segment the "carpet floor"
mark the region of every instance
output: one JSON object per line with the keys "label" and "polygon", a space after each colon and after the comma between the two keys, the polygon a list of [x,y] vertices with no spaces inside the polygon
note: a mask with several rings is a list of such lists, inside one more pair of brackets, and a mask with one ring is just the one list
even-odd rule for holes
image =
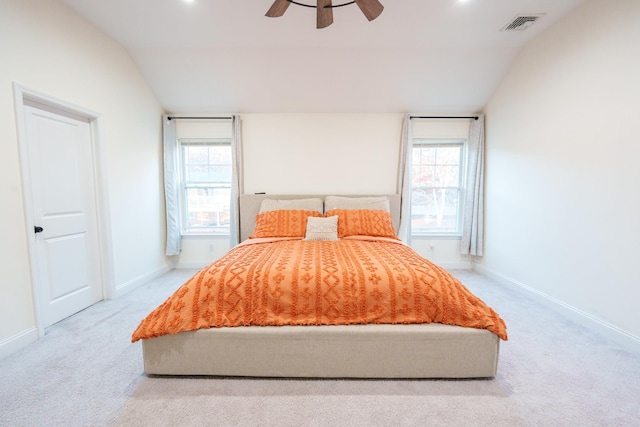
{"label": "carpet floor", "polygon": [[640,354],[624,349],[521,294],[472,271],[454,271],[455,275],[473,292],[495,309],[506,321],[510,340],[502,343],[497,377],[487,380],[324,380],[148,377],[143,370],[140,343],[130,343],[131,334],[141,319],[196,271],[192,270],[174,270],[115,300],[103,301],[47,329],[43,338],[0,361],[0,426],[385,426],[640,426]]}

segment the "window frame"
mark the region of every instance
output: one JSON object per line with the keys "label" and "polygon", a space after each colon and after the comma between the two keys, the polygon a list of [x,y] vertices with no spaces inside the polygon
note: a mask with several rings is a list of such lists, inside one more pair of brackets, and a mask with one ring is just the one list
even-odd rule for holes
{"label": "window frame", "polygon": [[[204,146],[208,147],[215,146],[228,146],[231,151],[232,138],[178,138],[176,142],[178,155],[179,182],[179,186],[180,222],[180,232],[183,237],[203,236],[210,237],[228,237],[230,234],[230,228],[223,232],[209,231],[198,231],[188,227],[188,210],[187,201],[188,197],[187,190],[194,187],[189,187],[186,179],[185,160],[183,146]],[[229,189],[231,189],[233,177],[231,175],[229,183]],[[229,203],[232,202],[230,197]],[[228,164],[231,166],[232,162]]]}
{"label": "window frame", "polygon": [[[462,149],[460,151],[459,174],[459,183],[458,187],[431,187],[427,186],[427,188],[438,188],[457,189],[458,193],[458,203],[456,215],[456,231],[417,231],[411,226],[411,235],[418,237],[439,237],[462,238],[462,229],[465,201],[465,186],[467,174],[467,156],[468,142],[467,138],[412,138],[411,150],[413,159],[413,151],[416,146],[458,146]],[[411,190],[412,194],[415,187],[413,185],[413,160],[411,162]],[[413,204],[411,204],[411,222],[413,217]]]}

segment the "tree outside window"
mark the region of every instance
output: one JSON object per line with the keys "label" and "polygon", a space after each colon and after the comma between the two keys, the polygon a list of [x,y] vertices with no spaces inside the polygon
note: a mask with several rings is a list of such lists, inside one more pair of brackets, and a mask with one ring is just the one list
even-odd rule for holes
{"label": "tree outside window", "polygon": [[411,229],[413,234],[459,234],[461,225],[462,181],[464,173],[463,157],[465,144],[465,140],[455,139],[450,140],[436,139],[417,139],[413,140],[412,163]]}

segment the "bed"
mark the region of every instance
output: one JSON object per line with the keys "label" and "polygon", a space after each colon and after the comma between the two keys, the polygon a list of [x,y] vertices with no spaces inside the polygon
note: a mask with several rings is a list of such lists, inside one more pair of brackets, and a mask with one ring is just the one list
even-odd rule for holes
{"label": "bed", "polygon": [[[337,197],[320,195],[243,195],[240,199],[240,245],[196,274],[142,321],[132,336],[132,341],[141,340],[145,373],[152,375],[186,375],[264,377],[345,378],[492,378],[497,372],[500,342],[507,339],[505,321],[447,272],[423,259],[394,236],[399,224],[399,195]],[[318,198],[322,206],[319,214],[311,214],[315,208],[305,204],[302,210],[297,202],[317,204]],[[433,277],[434,283],[428,283],[425,277]],[[286,229],[284,237],[279,227]]]}

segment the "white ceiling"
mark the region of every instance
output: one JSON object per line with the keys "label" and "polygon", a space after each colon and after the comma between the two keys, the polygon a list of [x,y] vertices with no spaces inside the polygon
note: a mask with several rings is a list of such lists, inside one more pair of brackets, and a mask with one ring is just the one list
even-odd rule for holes
{"label": "white ceiling", "polygon": [[[334,24],[324,29],[315,29],[315,10],[291,4],[283,18],[264,17],[273,0],[61,0],[116,40],[127,49],[165,109],[173,113],[376,113],[402,112],[432,114],[467,114],[481,111],[522,47],[585,0],[380,0],[386,8],[378,19],[369,23],[355,4],[334,9]],[[500,32],[518,14],[547,14],[526,30],[519,32]],[[297,0],[312,5],[315,0]],[[334,0],[334,6],[348,1]]]}

